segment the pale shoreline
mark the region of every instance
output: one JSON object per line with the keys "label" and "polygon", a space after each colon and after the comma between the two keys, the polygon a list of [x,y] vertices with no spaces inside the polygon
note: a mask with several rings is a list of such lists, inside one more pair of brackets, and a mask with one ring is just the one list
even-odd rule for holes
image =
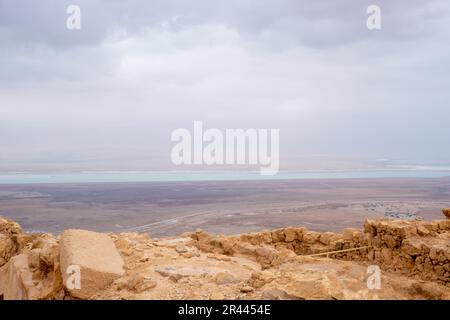
{"label": "pale shoreline", "polygon": [[328,170],[282,170],[270,175],[261,175],[260,170],[239,170],[235,171],[219,170],[145,171],[96,171],[42,172],[0,172],[0,185],[17,185],[39,184],[114,183],[150,183],[186,182],[255,181],[266,182],[264,181],[301,180],[372,179],[409,179],[450,178],[450,170],[433,168],[419,170],[415,169],[373,168],[371,169],[350,169]]}

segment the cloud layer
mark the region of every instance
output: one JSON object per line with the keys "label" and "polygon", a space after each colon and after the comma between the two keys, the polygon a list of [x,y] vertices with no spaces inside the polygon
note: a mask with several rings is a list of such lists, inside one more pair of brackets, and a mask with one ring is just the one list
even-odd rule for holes
{"label": "cloud layer", "polygon": [[[170,133],[176,128],[192,126],[194,120],[202,120],[206,126],[220,128],[280,128],[282,159],[315,154],[327,154],[352,158],[386,158],[410,160],[444,161],[449,159],[450,114],[450,4],[447,0],[419,1],[284,1],[267,0],[259,1],[112,1],[0,0],[0,160],[2,164],[81,161],[88,167],[90,162],[126,159],[159,159],[170,162]],[[379,4],[382,15],[382,30],[372,32],[366,28],[366,7],[371,4]],[[69,4],[79,4],[82,16],[82,29],[70,31],[66,27],[66,9]]]}

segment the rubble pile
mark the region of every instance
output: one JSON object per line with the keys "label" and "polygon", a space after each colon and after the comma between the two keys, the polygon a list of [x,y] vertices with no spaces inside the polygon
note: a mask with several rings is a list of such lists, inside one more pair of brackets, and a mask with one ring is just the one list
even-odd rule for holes
{"label": "rubble pile", "polygon": [[[83,230],[66,230],[60,235],[24,233],[16,222],[0,217],[0,299],[450,299],[450,219],[434,221],[366,220],[363,230],[347,229],[341,233],[317,232],[301,227],[292,227],[233,236],[213,236],[201,230],[171,238],[153,239],[147,234],[129,233],[105,234]],[[374,267],[381,271],[381,287],[373,288],[368,284]]]}

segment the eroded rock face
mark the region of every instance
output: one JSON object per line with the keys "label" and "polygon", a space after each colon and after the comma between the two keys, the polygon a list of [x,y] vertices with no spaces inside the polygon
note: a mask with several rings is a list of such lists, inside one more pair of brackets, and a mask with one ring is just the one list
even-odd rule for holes
{"label": "eroded rock face", "polygon": [[22,232],[21,228],[19,224],[13,221],[6,219],[0,217],[0,267],[7,263],[12,256],[16,254],[19,249],[18,239],[17,238]]}
{"label": "eroded rock face", "polygon": [[[88,299],[95,294],[104,289],[114,281],[122,276],[124,272],[123,267],[123,261],[109,235],[83,230],[67,230],[62,233],[60,243],[60,259],[63,282],[67,291],[74,297],[82,299]],[[79,269],[80,282],[80,286],[76,285],[76,279],[71,278],[72,272],[76,275]]]}
{"label": "eroded rock face", "polygon": [[8,262],[9,260],[17,251],[16,245],[12,239],[6,235],[2,234],[0,234],[0,266],[2,266]]}
{"label": "eroded rock face", "polygon": [[442,210],[443,213],[446,218],[450,219],[450,208],[446,208]]}
{"label": "eroded rock face", "polygon": [[17,300],[18,299],[51,299],[62,298],[64,294],[60,269],[59,266],[59,246],[56,240],[49,235],[41,235],[41,238],[35,238],[34,241],[30,242],[28,247],[22,249],[20,254],[13,256],[4,266],[0,268],[0,294],[5,299]]}
{"label": "eroded rock face", "polygon": [[371,253],[368,257],[368,261],[379,264],[385,270],[392,271],[420,278],[426,280],[436,281],[442,284],[448,284],[450,280],[449,264],[450,260],[450,220],[441,220],[430,222],[419,221],[413,222],[398,221],[367,220],[365,226],[370,237],[370,241],[373,246]]}
{"label": "eroded rock face", "polygon": [[[30,235],[22,233],[19,224],[0,218],[0,246],[4,263],[0,270],[0,297],[7,299],[235,299],[450,299],[449,267],[450,253],[450,220],[408,222],[387,220],[367,220],[363,230],[347,229],[341,234],[328,232],[323,233],[292,227],[235,236],[214,236],[202,231],[164,239],[151,239],[147,234],[125,233],[107,235],[83,230],[67,230],[58,238],[48,234]],[[374,290],[367,288],[368,265],[375,265],[381,268],[382,276],[381,288]],[[77,265],[80,270],[81,289],[71,288],[67,282],[70,275],[65,272],[70,265]],[[317,256],[318,252],[328,254]]]}
{"label": "eroded rock face", "polygon": [[305,228],[291,228],[278,229],[271,232],[263,232],[246,234],[239,237],[213,237],[201,231],[191,235],[200,250],[225,254],[242,254],[250,256],[261,264],[262,268],[270,268],[287,262],[293,257],[285,251],[288,250],[302,256],[331,252],[328,256],[335,259],[362,262],[368,262],[379,265],[383,270],[390,271],[412,276],[426,280],[436,281],[445,285],[450,282],[449,262],[450,248],[450,220],[439,220],[431,222],[418,221],[366,220],[363,231],[351,228],[347,229],[341,234],[328,232],[322,233],[310,231]]}
{"label": "eroded rock face", "polygon": [[5,300],[18,300],[37,299],[39,296],[37,292],[37,288],[33,285],[32,274],[28,267],[28,257],[24,254],[19,254],[19,255],[12,257],[4,267],[0,271],[0,277],[2,280],[0,283],[0,292],[2,293]]}

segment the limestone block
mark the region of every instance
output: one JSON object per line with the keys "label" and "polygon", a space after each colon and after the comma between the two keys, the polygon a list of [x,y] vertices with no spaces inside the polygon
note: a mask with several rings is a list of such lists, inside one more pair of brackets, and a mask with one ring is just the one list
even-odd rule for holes
{"label": "limestone block", "polygon": [[[82,299],[88,299],[93,295],[104,289],[116,279],[123,275],[123,261],[116,248],[112,240],[108,235],[84,230],[65,230],[61,236],[60,247],[60,257],[61,271],[64,285],[70,294],[74,297]],[[78,288],[73,278],[76,274],[67,273],[68,268],[73,270],[73,266],[79,270],[80,282],[80,287]]]}

